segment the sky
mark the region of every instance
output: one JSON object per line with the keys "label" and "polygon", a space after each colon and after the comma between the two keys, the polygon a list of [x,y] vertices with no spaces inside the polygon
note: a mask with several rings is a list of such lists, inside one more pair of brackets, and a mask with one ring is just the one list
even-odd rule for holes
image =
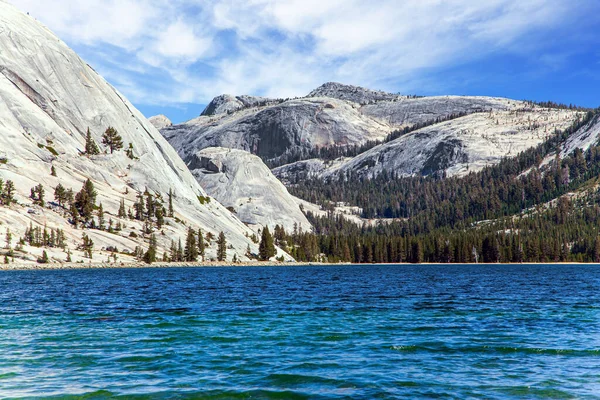
{"label": "sky", "polygon": [[281,98],[303,96],[325,82],[333,81],[404,94],[433,95],[482,95],[570,103],[590,107],[600,107],[600,0],[214,0],[8,0],[44,23],[131,101],[147,116],[165,114],[176,123],[197,117],[213,97],[224,93],[236,95],[246,94]]}

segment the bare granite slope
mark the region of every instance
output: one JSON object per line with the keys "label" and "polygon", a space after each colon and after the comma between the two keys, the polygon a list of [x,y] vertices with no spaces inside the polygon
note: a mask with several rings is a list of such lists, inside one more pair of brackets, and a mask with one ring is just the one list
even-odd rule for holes
{"label": "bare granite slope", "polygon": [[[187,225],[170,218],[164,235],[158,234],[160,248],[164,250],[172,239],[184,238],[187,227],[201,228],[214,234],[224,231],[231,246],[227,254],[243,259],[248,245],[257,248],[246,236],[252,232],[233,215],[216,201],[201,205],[197,196],[207,196],[175,151],[144,116],[126,99],[44,26],[7,3],[0,0],[0,161],[0,179],[15,181],[19,205],[0,209],[0,237],[4,234],[4,227],[9,227],[17,238],[30,223],[65,229],[71,243],[81,240],[81,231],[72,229],[61,210],[54,207],[33,207],[28,197],[30,188],[40,183],[46,188],[46,201],[52,200],[52,191],[59,183],[78,192],[86,178],[91,178],[99,194],[98,200],[108,213],[106,219],[118,220],[116,214],[120,200],[124,198],[128,209],[132,206],[137,192],[150,191],[164,198],[171,188],[175,194],[174,205],[176,217]],[[80,155],[84,148],[85,132],[89,128],[96,142],[101,144],[101,134],[110,126],[117,129],[127,147],[131,143],[135,159],[128,158],[122,150],[111,154],[100,144],[103,154],[89,157]],[[146,247],[145,238],[124,238],[129,230],[120,234],[92,232],[98,248],[114,245],[131,250],[136,245]],[[134,221],[121,221],[131,229],[139,228]],[[208,252],[208,257],[214,257],[216,248],[213,243]],[[55,167],[58,176],[50,176],[51,165]]]}
{"label": "bare granite slope", "polygon": [[188,166],[198,181],[209,194],[224,205],[228,207],[244,222],[253,227],[260,228],[268,226],[272,231],[276,225],[283,226],[288,232],[292,232],[295,225],[306,231],[311,229],[311,225],[303,214],[294,198],[290,195],[284,185],[275,178],[269,169],[260,158],[242,150],[219,148],[207,148],[196,153],[189,159]]}

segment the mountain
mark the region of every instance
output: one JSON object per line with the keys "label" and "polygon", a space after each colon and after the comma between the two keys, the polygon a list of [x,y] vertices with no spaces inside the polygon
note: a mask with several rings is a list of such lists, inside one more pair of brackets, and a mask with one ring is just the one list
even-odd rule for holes
{"label": "mountain", "polygon": [[506,99],[483,97],[459,97],[455,96],[420,98],[410,98],[337,83],[327,83],[311,92],[308,97],[284,100],[270,99],[246,96],[221,95],[212,100],[199,118],[161,129],[161,133],[177,150],[184,159],[197,151],[210,147],[223,147],[244,150],[259,156],[272,167],[316,156],[325,150],[333,148],[350,149],[378,141],[383,141],[391,134],[398,130],[428,125],[449,119],[481,112],[518,110],[526,107],[526,103]]}
{"label": "mountain", "polygon": [[159,130],[173,125],[170,119],[164,115],[160,114],[162,115],[151,116],[153,117],[148,118],[148,120],[155,128]]}
{"label": "mountain", "polygon": [[233,211],[238,218],[247,224],[259,228],[267,226],[273,231],[276,225],[282,226],[289,232],[293,231],[295,226],[307,230],[311,230],[311,225],[301,211],[296,201],[288,192],[284,185],[275,178],[267,166],[256,156],[241,150],[221,148],[207,148],[196,153],[189,159],[188,166],[199,183],[210,195]]}
{"label": "mountain", "polygon": [[[101,203],[106,213],[105,220],[123,224],[127,228],[115,233],[93,229],[85,231],[95,243],[96,250],[113,247],[133,253],[136,246],[148,248],[148,236],[141,233],[146,222],[117,217],[120,200],[124,200],[127,209],[133,209],[137,193],[149,192],[153,199],[162,199],[164,206],[170,189],[174,194],[174,218],[168,218],[161,229],[154,228],[159,244],[159,256],[169,247],[171,239],[184,239],[188,227],[199,228],[216,235],[223,230],[229,243],[228,257],[245,258],[247,247],[258,248],[247,238],[253,232],[216,201],[198,201],[207,196],[176,152],[134,106],[73,52],[70,48],[44,26],[5,2],[0,0],[0,178],[14,182],[18,204],[0,208],[1,236],[9,227],[15,240],[30,226],[64,229],[74,260],[84,259],[76,249],[83,232],[69,224],[69,212],[51,201],[54,188],[59,184],[77,193],[88,178],[92,181],[98,194],[96,205]],[[125,148],[112,154],[102,143],[101,135],[111,126],[121,135]],[[29,197],[30,189],[41,183],[46,191],[46,206],[34,205]],[[84,155],[87,128],[102,151],[97,155]],[[28,246],[17,257],[33,260],[41,253],[41,249]],[[51,250],[51,259],[65,259],[62,250]],[[215,258],[216,248],[214,242],[207,251],[207,258]],[[131,260],[127,254],[119,254],[120,260]],[[51,176],[52,167],[57,175]],[[130,149],[130,158],[125,150]]]}
{"label": "mountain", "polygon": [[320,148],[341,145],[359,145],[371,140],[383,139],[391,131],[391,127],[362,114],[358,106],[341,100],[326,98],[307,98],[290,100],[275,104],[243,109],[236,112],[200,117],[187,122],[162,129],[161,133],[178,151],[183,159],[200,150],[210,147],[223,147],[244,150],[259,156],[266,161],[282,163],[288,158]]}
{"label": "mountain", "polygon": [[[291,99],[271,99],[248,96],[221,95],[212,100],[199,117],[185,123],[163,128],[161,132],[188,165],[193,162],[198,151],[214,147],[244,150],[258,156],[273,169],[273,174],[287,186],[312,179],[335,179],[350,175],[372,178],[385,172],[399,176],[416,176],[443,173],[450,176],[465,174],[499,162],[503,159],[540,144],[556,131],[568,127],[584,113],[574,110],[546,107],[528,102],[493,97],[449,96],[424,97],[404,96],[348,85],[329,82],[310,92],[307,97]],[[261,214],[268,215],[272,207],[266,205]]]}

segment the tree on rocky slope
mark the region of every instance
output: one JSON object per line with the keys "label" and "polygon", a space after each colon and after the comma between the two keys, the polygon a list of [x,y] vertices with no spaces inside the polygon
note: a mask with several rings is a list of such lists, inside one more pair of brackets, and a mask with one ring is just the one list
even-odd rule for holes
{"label": "tree on rocky slope", "polygon": [[74,203],[77,210],[87,223],[92,217],[96,199],[97,193],[91,180],[87,179],[83,185],[81,191],[76,194]]}
{"label": "tree on rocky slope", "polygon": [[15,201],[14,198],[15,189],[14,184],[11,180],[7,180],[5,184],[1,178],[0,180],[0,204],[2,205],[9,206]]}
{"label": "tree on rocky slope", "polygon": [[38,185],[32,188],[31,189],[30,197],[33,201],[33,203],[39,205],[43,207],[45,205],[44,194],[45,196],[45,191],[42,184],[38,184]]}
{"label": "tree on rocky slope", "polygon": [[198,229],[198,239],[197,237],[198,243],[198,255],[203,258],[202,259],[204,262],[205,248],[205,244],[203,234],[201,229]]}
{"label": "tree on rocky slope", "polygon": [[273,237],[270,233],[267,225],[262,231],[260,244],[259,245],[259,256],[260,260],[264,261],[268,261],[271,257],[275,256],[276,252],[274,244]]}
{"label": "tree on rocky slope", "polygon": [[84,253],[87,258],[92,259],[93,255],[93,249],[94,243],[90,237],[84,233],[82,236],[82,243],[80,247],[80,248]]}
{"label": "tree on rocky slope", "polygon": [[92,136],[89,127],[88,127],[86,135],[85,148],[85,154],[88,155],[96,155],[100,153],[98,145],[97,145]]}
{"label": "tree on rocky slope", "polygon": [[103,144],[109,147],[111,154],[116,150],[119,150],[123,148],[123,144],[122,137],[118,133],[116,129],[112,127],[108,127],[102,137],[102,144]]}
{"label": "tree on rocky slope", "polygon": [[150,264],[156,261],[157,257],[156,258],[157,252],[157,239],[155,234],[151,235],[149,243],[149,247],[145,254],[144,253],[143,260],[148,264]]}
{"label": "tree on rocky slope", "polygon": [[224,232],[221,231],[218,237],[217,242],[217,257],[218,261],[222,261],[226,260],[226,253],[227,243],[226,238]]}
{"label": "tree on rocky slope", "polygon": [[197,261],[198,255],[198,249],[196,243],[196,235],[195,231],[191,228],[189,228],[187,234],[184,252],[185,261],[192,262]]}

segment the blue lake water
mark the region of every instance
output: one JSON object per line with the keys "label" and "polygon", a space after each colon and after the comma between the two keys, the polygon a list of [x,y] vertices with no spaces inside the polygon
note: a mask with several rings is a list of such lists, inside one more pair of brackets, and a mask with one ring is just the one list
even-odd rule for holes
{"label": "blue lake water", "polygon": [[0,398],[149,398],[153,399],[238,398],[268,399],[321,398],[600,398],[600,266],[426,266],[367,266],[326,266],[28,271],[0,272]]}

